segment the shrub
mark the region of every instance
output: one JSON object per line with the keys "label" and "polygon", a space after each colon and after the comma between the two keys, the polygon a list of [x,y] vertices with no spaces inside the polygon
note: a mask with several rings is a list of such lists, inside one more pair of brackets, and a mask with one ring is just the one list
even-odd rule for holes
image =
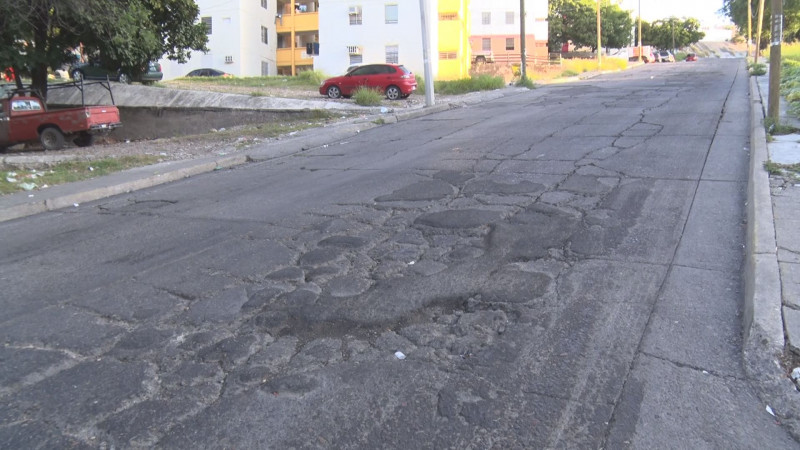
{"label": "shrub", "polygon": [[766,67],[764,64],[760,63],[752,63],[750,64],[749,65],[749,72],[751,76],[761,76],[766,74]]}
{"label": "shrub", "polygon": [[374,89],[363,87],[359,87],[353,94],[353,98],[356,104],[363,106],[377,106],[381,104],[384,94]]}
{"label": "shrub", "polygon": [[529,89],[535,89],[536,87],[535,83],[530,79],[530,78],[526,77],[517,81],[515,85],[519,87],[525,87]]}
{"label": "shrub", "polygon": [[309,84],[318,85],[322,83],[325,79],[329,78],[322,71],[316,70],[306,70],[300,72],[296,75],[299,79]]}
{"label": "shrub", "polygon": [[579,75],[577,72],[567,69],[569,70],[565,70],[561,73],[561,77],[573,77]]}

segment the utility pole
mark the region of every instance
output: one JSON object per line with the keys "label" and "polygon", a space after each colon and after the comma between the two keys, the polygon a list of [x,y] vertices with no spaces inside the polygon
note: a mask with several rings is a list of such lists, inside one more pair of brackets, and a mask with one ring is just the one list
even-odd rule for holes
{"label": "utility pole", "polygon": [[749,58],[751,55],[751,51],[752,29],[752,2],[749,0],[747,0],[747,18],[748,22],[747,27],[747,57]]}
{"label": "utility pole", "polygon": [[779,106],[780,98],[781,46],[783,38],[783,0],[771,0],[771,5],[772,13],[769,79],[768,112],[768,117],[774,120],[774,123],[778,123],[780,118]]}
{"label": "utility pole", "polygon": [[420,8],[421,27],[423,51],[424,67],[425,89],[426,107],[434,106],[434,81],[432,75],[431,63],[429,57],[429,39],[427,30],[426,7],[426,0],[419,0]]}
{"label": "utility pole", "polygon": [[755,52],[754,63],[758,63],[758,61],[760,54],[760,42],[762,33],[762,29],[764,9],[764,0],[759,0],[758,17],[757,31],[756,40],[756,45]]}
{"label": "utility pole", "polygon": [[642,60],[642,53],[643,49],[642,40],[642,29],[641,6],[641,0],[639,0],[638,5],[638,46],[639,50],[638,53],[639,55],[638,60],[641,64]]}
{"label": "utility pole", "polygon": [[600,4],[600,0],[597,0],[597,57],[598,71],[600,71],[602,66],[601,57],[602,46],[601,43],[601,25]]}
{"label": "utility pole", "polygon": [[520,71],[521,81],[525,82],[526,76],[526,40],[525,17],[525,0],[520,0],[520,32],[521,46],[520,44],[521,52],[521,60]]}

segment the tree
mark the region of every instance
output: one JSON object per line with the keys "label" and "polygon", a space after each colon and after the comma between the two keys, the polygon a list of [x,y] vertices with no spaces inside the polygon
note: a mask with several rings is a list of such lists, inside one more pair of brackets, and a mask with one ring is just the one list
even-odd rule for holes
{"label": "tree", "polygon": [[[560,51],[562,45],[570,41],[577,47],[589,47],[594,51],[597,45],[596,0],[550,0],[548,21],[549,31],[549,47],[552,52]],[[602,39],[600,43],[604,46],[617,48],[627,46],[630,40],[630,32],[633,22],[629,12],[621,9],[618,4],[613,4],[608,0],[601,0],[601,23]]]}
{"label": "tree", "polygon": [[633,21],[630,12],[623,10],[616,4],[612,4],[605,2],[601,4],[601,30],[602,46],[609,48],[620,48],[627,47],[631,41],[630,36],[633,25]]}
{"label": "tree", "polygon": [[103,64],[110,68],[122,68],[134,73],[151,61],[163,57],[184,62],[190,55],[191,50],[207,50],[205,28],[198,20],[199,9],[193,0],[0,0],[0,44],[0,68],[12,67],[17,75],[17,86],[21,87],[20,76],[24,74],[31,77],[32,88],[39,91],[46,99],[48,68],[58,68],[75,61],[72,48],[82,44],[87,54],[101,55]]}
{"label": "tree", "polygon": [[[783,0],[784,30],[784,41],[789,42],[794,42],[800,40],[800,0]],[[738,29],[740,33],[746,35],[747,25],[747,0],[724,0],[721,12],[731,19]],[[764,4],[764,13],[761,38],[762,49],[769,45],[771,32],[771,2],[767,0]],[[752,11],[757,11],[759,0],[751,0]],[[757,28],[757,17],[754,17],[753,31],[754,39]]]}
{"label": "tree", "polygon": [[643,34],[642,39],[644,43],[655,46],[660,49],[673,49],[682,48],[695,43],[702,39],[706,35],[700,29],[700,24],[699,20],[692,18],[681,19],[673,18],[668,18],[655,21],[647,27],[643,24],[642,28]]}

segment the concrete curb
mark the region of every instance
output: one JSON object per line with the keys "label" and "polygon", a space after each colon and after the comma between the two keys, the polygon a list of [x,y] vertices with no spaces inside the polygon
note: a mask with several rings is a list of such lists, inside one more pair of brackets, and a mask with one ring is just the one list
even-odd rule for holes
{"label": "concrete curb", "polygon": [[800,399],[794,385],[786,376],[780,363],[785,347],[783,320],[781,312],[782,296],[772,204],[768,174],[763,166],[769,157],[763,121],[764,117],[762,99],[754,78],[750,76],[751,116],[751,150],[747,202],[747,231],[743,344],[745,369],[748,376],[758,387],[760,397],[774,412],[795,439],[800,439],[800,417],[793,416],[795,411],[800,411]]}

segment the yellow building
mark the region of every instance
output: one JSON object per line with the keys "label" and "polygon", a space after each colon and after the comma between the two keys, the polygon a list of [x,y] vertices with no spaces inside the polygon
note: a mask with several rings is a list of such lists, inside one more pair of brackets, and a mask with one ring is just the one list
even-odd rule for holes
{"label": "yellow building", "polygon": [[319,54],[319,23],[318,2],[310,0],[278,0],[275,22],[278,40],[276,54],[277,71],[279,75],[296,75],[299,71],[308,70],[313,70],[314,56]]}
{"label": "yellow building", "polygon": [[471,63],[470,44],[470,25],[469,0],[438,0],[438,80],[455,80],[469,77],[469,72]]}

